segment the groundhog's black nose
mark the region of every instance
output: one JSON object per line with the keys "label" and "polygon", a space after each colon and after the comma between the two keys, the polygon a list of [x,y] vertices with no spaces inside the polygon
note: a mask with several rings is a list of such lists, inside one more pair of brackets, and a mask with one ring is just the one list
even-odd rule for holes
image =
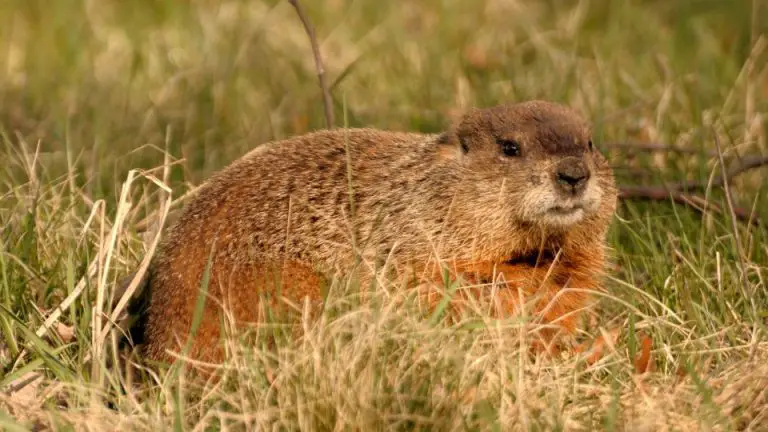
{"label": "groundhog's black nose", "polygon": [[558,165],[556,171],[556,177],[557,183],[566,193],[573,194],[579,193],[584,189],[590,174],[588,169],[582,159],[574,157],[569,157],[562,160]]}

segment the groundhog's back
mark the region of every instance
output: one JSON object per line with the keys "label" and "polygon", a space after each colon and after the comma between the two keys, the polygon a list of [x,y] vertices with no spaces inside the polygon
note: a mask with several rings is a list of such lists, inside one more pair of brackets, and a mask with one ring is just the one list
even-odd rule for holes
{"label": "groundhog's back", "polygon": [[354,198],[360,215],[367,214],[366,204],[373,201],[396,201],[400,192],[417,179],[390,174],[408,172],[427,174],[427,170],[416,169],[416,165],[429,163],[429,136],[409,133],[395,133],[366,129],[338,131],[324,131],[264,145],[252,151],[211,177],[185,207],[180,217],[165,235],[149,270],[148,288],[151,293],[144,326],[145,356],[158,360],[171,360],[164,352],[166,348],[177,349],[185,342],[184,335],[188,334],[206,266],[211,264],[207,288],[208,299],[203,310],[203,319],[189,353],[193,358],[218,359],[222,353],[211,349],[218,337],[223,316],[220,302],[225,304],[236,322],[253,321],[259,318],[260,295],[279,294],[299,303],[305,296],[316,302],[320,300],[323,275],[349,261],[352,255],[349,220],[350,183],[348,173],[352,170]]}

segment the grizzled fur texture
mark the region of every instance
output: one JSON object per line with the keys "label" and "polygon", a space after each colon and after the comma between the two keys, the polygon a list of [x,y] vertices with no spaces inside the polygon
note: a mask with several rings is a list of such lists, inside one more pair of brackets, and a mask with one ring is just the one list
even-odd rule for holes
{"label": "grizzled fur texture", "polygon": [[[149,301],[140,330],[144,353],[148,359],[172,361],[166,350],[179,351],[187,340],[204,270],[211,257],[208,293],[201,323],[188,354],[195,359],[221,360],[223,353],[219,339],[224,310],[239,323],[260,321],[264,294],[271,294],[271,305],[281,296],[299,305],[307,296],[314,303],[322,302],[324,280],[350,269],[357,255],[362,257],[363,279],[375,260],[384,261],[397,273],[440,279],[439,263],[477,284],[495,282],[502,274],[511,289],[474,288],[477,295],[494,291],[499,314],[515,311],[520,291],[533,298],[543,320],[573,331],[577,312],[588,303],[584,289],[597,289],[604,264],[604,238],[616,204],[616,190],[612,173],[605,159],[592,145],[590,127],[577,113],[562,105],[540,100],[471,110],[442,134],[399,133],[367,129],[342,129],[321,131],[260,146],[207,180],[163,240],[148,272]],[[435,290],[429,297],[433,303],[441,296]]]}

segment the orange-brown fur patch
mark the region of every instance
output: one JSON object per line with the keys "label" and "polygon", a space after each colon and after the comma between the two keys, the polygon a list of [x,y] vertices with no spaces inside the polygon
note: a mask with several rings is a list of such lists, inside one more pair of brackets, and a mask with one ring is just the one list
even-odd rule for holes
{"label": "orange-brown fur patch", "polygon": [[[539,339],[531,341],[536,347],[536,351],[544,350],[551,351],[556,343],[556,337],[561,331],[570,334],[575,330],[581,312],[588,304],[589,296],[586,290],[595,289],[598,285],[593,275],[597,273],[597,269],[583,268],[574,268],[562,262],[545,261],[534,265],[527,263],[479,261],[469,262],[454,262],[450,272],[454,276],[459,276],[469,284],[469,290],[462,290],[451,308],[456,313],[460,308],[459,304],[469,295],[479,298],[494,292],[492,315],[499,318],[508,317],[521,312],[521,302],[527,302],[535,297],[535,301],[527,312],[535,321],[550,326],[539,331]],[[432,291],[428,303],[434,308],[442,296]],[[442,281],[443,274],[435,269],[433,276],[434,281]],[[590,261],[580,261],[579,265],[598,264]],[[497,290],[491,290],[490,286],[496,284]]]}
{"label": "orange-brown fur patch", "polygon": [[[281,265],[254,265],[247,268],[213,267],[208,285],[208,289],[201,320],[186,355],[197,360],[216,363],[223,361],[225,351],[222,343],[221,330],[231,324],[237,329],[245,325],[265,321],[264,305],[274,312],[290,312],[282,299],[300,304],[304,297],[320,301],[323,281],[320,275],[311,268],[296,262],[287,262]],[[198,300],[197,296],[156,297],[164,303],[153,303],[151,313],[158,313],[163,316],[168,316],[167,310],[181,311],[168,320],[156,319],[152,321],[148,330],[155,341],[147,346],[146,356],[155,360],[172,362],[174,357],[166,349],[180,353],[190,334],[193,314]],[[195,273],[186,268],[183,274],[189,277]]]}

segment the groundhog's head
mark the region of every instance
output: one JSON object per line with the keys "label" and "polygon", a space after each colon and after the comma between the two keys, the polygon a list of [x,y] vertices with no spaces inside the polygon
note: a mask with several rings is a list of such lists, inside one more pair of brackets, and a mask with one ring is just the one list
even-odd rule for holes
{"label": "groundhog's head", "polygon": [[615,190],[612,172],[607,162],[594,146],[589,125],[578,113],[562,105],[540,100],[473,110],[464,115],[451,130],[442,136],[441,141],[456,149],[453,153],[466,173],[464,181],[473,183],[478,205],[501,206],[505,213],[521,222],[539,225],[543,227],[565,229],[584,220],[609,216],[613,209]]}

